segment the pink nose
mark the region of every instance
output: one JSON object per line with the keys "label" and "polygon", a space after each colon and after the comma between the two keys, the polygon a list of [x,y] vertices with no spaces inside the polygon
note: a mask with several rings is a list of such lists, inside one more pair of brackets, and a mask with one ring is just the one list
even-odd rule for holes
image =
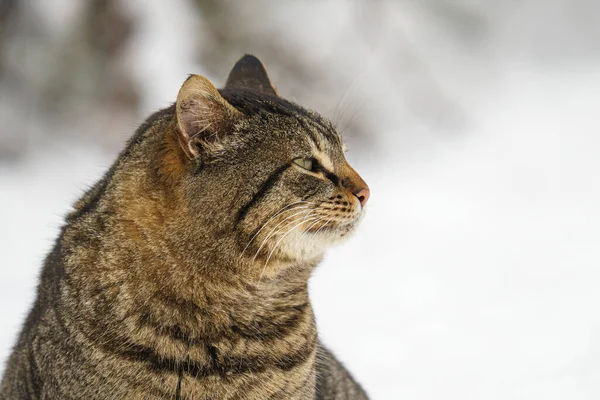
{"label": "pink nose", "polygon": [[370,190],[367,188],[360,188],[355,191],[354,194],[358,199],[359,200],[362,207],[364,207],[366,204],[370,196]]}

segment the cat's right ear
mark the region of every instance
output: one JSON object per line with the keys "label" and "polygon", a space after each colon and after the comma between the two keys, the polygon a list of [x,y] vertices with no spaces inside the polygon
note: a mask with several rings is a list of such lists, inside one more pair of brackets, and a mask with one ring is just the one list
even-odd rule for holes
{"label": "cat's right ear", "polygon": [[198,75],[191,75],[184,83],[178,94],[176,104],[177,128],[180,145],[187,156],[191,159],[197,158],[201,152],[211,152],[220,148],[222,139],[230,130],[232,124],[240,117],[241,113],[225,100],[208,79]]}
{"label": "cat's right ear", "polygon": [[277,96],[278,95],[275,89],[271,83],[265,68],[259,59],[252,55],[247,54],[237,62],[230,73],[226,83],[225,88],[240,88],[249,89]]}

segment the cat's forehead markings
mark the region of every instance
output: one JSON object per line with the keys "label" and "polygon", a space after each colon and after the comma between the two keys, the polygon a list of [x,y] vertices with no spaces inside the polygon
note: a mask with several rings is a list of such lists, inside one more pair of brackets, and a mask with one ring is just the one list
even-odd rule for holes
{"label": "cat's forehead markings", "polygon": [[311,147],[316,151],[322,151],[322,149],[326,148],[326,144],[323,137],[322,133],[317,129],[313,126],[309,125],[307,128],[309,135],[311,143]]}
{"label": "cat's forehead markings", "polygon": [[333,162],[326,150],[331,147],[330,139],[328,136],[330,127],[320,120],[318,117],[314,116],[313,118],[298,118],[299,123],[304,127],[308,137],[313,156],[327,171],[334,171],[334,166]]}
{"label": "cat's forehead markings", "polygon": [[331,159],[328,154],[323,151],[320,150],[313,147],[313,154],[315,159],[317,159],[320,164],[328,171],[334,171],[334,165]]}
{"label": "cat's forehead markings", "polygon": [[330,149],[330,145],[328,145],[327,141],[323,134],[319,131],[316,131],[317,135],[314,141],[310,140],[310,144],[313,156],[327,171],[333,171],[335,170],[333,161],[330,155],[326,149]]}

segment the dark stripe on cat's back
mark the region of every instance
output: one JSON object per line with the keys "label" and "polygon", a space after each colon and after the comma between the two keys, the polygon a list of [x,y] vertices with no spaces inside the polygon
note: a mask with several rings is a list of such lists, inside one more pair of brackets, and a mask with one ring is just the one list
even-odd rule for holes
{"label": "dark stripe on cat's back", "polygon": [[27,383],[31,390],[31,394],[40,393],[43,383],[38,370],[38,364],[35,356],[39,353],[39,341],[36,337],[38,334],[38,330],[36,326],[32,331],[30,335],[31,338],[27,345],[27,355],[28,363],[27,367],[29,374],[29,379]]}
{"label": "dark stripe on cat's back", "polygon": [[273,172],[264,182],[260,188],[248,202],[242,207],[238,213],[237,218],[237,223],[243,220],[250,209],[255,205],[263,198],[279,179],[282,174],[290,167],[290,164],[285,164]]}
{"label": "dark stripe on cat's back", "polygon": [[176,389],[175,400],[182,400],[181,393],[181,384],[183,376],[183,364],[181,364],[180,366],[179,364],[178,375],[178,380]]}

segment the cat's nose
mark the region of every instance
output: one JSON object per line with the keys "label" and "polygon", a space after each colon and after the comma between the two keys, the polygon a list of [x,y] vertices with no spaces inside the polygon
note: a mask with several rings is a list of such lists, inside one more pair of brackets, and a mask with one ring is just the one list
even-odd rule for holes
{"label": "cat's nose", "polygon": [[357,197],[362,207],[366,207],[365,206],[370,196],[370,190],[367,188],[361,188],[357,190],[355,190],[353,194]]}
{"label": "cat's nose", "polygon": [[346,164],[343,173],[345,177],[341,182],[342,186],[351,193],[356,196],[360,203],[364,208],[370,196],[370,191],[368,186],[364,180],[361,177],[350,165]]}

